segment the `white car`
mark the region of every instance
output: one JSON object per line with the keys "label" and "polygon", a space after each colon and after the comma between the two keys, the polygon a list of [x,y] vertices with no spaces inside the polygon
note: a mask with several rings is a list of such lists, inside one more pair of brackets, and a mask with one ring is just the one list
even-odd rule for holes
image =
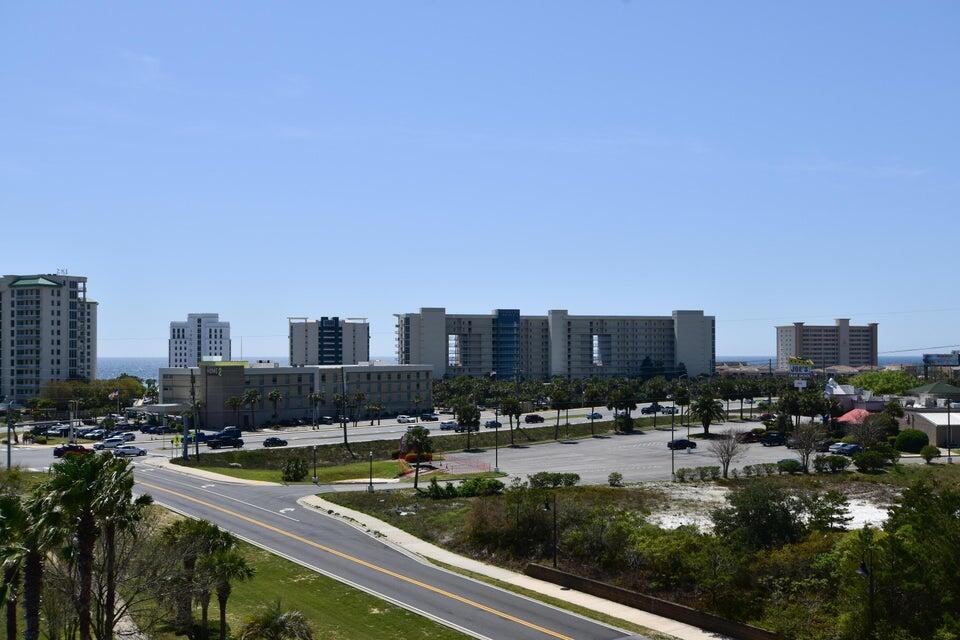
{"label": "white car", "polygon": [[399,415],[397,418],[398,425],[399,424],[416,423],[416,419],[413,417],[405,415]]}
{"label": "white car", "polygon": [[136,439],[136,435],[134,433],[130,432],[125,432],[117,436],[122,438],[125,442],[130,442],[135,440]]}
{"label": "white car", "polygon": [[442,421],[439,426],[440,430],[446,431],[449,430],[455,430],[459,424],[455,421]]}
{"label": "white car", "polygon": [[118,445],[113,450],[113,455],[120,457],[133,457],[144,456],[148,453],[143,449],[134,445]]}
{"label": "white car", "polygon": [[93,448],[97,450],[111,449],[115,449],[115,448],[125,444],[125,440],[121,437],[115,436],[106,439],[93,445]]}

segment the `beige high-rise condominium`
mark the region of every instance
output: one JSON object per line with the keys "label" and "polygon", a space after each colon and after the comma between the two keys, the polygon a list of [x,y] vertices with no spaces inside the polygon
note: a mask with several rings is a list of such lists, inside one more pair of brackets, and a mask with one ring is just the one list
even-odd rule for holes
{"label": "beige high-rise condominium", "polygon": [[801,321],[789,325],[776,327],[777,347],[777,368],[788,368],[791,356],[812,360],[815,367],[827,367],[836,365],[859,366],[878,366],[878,326],[875,322],[864,326],[851,325],[849,319],[842,318],[836,320],[834,325],[807,325]]}
{"label": "beige high-rise condominium", "polygon": [[315,365],[350,365],[369,361],[369,342],[370,338],[369,325],[365,318],[349,318],[327,317],[311,320],[304,317],[290,317],[288,321],[289,343],[289,361],[292,366]]}
{"label": "beige high-rise condominium", "polygon": [[674,374],[685,372],[691,376],[714,373],[715,363],[715,320],[701,311],[675,311],[669,316],[633,316],[573,315],[564,310],[551,310],[544,316],[522,316],[517,309],[498,309],[489,314],[447,314],[445,308],[422,308],[419,313],[396,314],[397,355],[399,364],[432,364],[436,377],[463,375],[478,376],[495,374],[502,379],[542,379],[550,377],[583,378],[594,376],[634,376],[650,371]]}
{"label": "beige high-rise condominium", "polygon": [[34,275],[5,275],[0,280],[0,398],[21,403],[40,395],[40,391],[49,381],[68,380],[90,380],[96,378],[97,330],[97,303],[87,299],[87,278],[79,276],[38,274]]}
{"label": "beige high-rise condominium", "polygon": [[212,357],[227,360],[231,360],[230,322],[221,321],[217,313],[189,313],[186,321],[174,321],[170,323],[170,336],[168,342],[168,367],[196,367],[203,358]]}

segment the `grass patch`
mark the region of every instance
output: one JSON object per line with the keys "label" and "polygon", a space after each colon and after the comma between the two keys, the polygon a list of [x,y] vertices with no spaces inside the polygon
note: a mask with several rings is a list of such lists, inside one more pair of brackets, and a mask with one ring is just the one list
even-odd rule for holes
{"label": "grass patch", "polygon": [[[508,474],[501,472],[488,471],[488,472],[453,474],[440,473],[438,474],[424,474],[421,472],[420,480],[428,482],[433,478],[437,478],[438,482],[464,480],[472,478],[498,478],[507,476]],[[402,481],[409,482],[413,482],[413,475],[409,475]]]}
{"label": "grass patch", "polygon": [[[398,637],[420,640],[460,640],[466,638],[463,634],[308,569],[249,544],[241,543],[240,549],[256,572],[253,580],[235,585],[227,606],[227,619],[229,628],[235,635],[245,619],[267,603],[280,599],[285,609],[301,611],[313,624],[315,637],[334,640],[392,640]],[[215,639],[219,630],[217,607],[215,600],[211,607],[210,637]],[[151,635],[152,640],[178,640],[170,629],[161,629]],[[199,621],[199,608],[195,613]]]}
{"label": "grass patch", "polygon": [[[369,477],[370,471],[369,462],[364,461],[341,465],[317,467],[317,477],[319,483],[330,483],[344,480],[365,479]],[[275,482],[282,482],[282,473],[280,469],[242,468],[204,465],[196,468],[240,479]],[[397,477],[399,470],[398,462],[394,460],[382,460],[373,462],[373,478],[393,478]],[[308,466],[308,477],[296,484],[307,484],[312,483],[312,469]]]}
{"label": "grass patch", "polygon": [[[942,458],[940,462],[929,465],[909,463],[892,466],[881,472],[866,474],[854,471],[837,473],[778,475],[771,476],[767,479],[786,487],[817,489],[856,485],[881,485],[896,488],[903,488],[911,485],[918,480],[925,478],[934,480],[945,486],[960,487],[960,464],[948,465]],[[728,485],[734,486],[751,481],[751,479],[729,480]]]}

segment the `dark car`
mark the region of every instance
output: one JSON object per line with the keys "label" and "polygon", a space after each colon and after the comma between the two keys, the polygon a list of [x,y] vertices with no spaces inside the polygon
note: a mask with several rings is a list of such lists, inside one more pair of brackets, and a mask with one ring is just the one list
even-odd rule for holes
{"label": "dark car", "polygon": [[420,420],[426,422],[439,421],[439,415],[432,413],[425,413],[420,415]]}
{"label": "dark car", "polygon": [[242,448],[244,445],[244,441],[238,437],[215,436],[207,439],[206,444],[210,449],[233,448]]}
{"label": "dark car", "polygon": [[756,443],[761,441],[762,435],[754,431],[748,431],[737,434],[737,441],[744,443]]}
{"label": "dark car", "polygon": [[641,414],[645,415],[649,415],[654,414],[661,412],[662,408],[657,402],[649,406],[641,408]]}
{"label": "dark car", "polygon": [[835,442],[831,438],[826,440],[822,440],[818,442],[815,447],[815,451],[821,453],[825,453],[829,452],[829,447]]}
{"label": "dark car", "polygon": [[323,416],[318,419],[318,424],[323,425],[333,425],[334,421],[333,417],[327,416]]}
{"label": "dark car", "polygon": [[267,437],[263,443],[263,447],[282,447],[287,446],[288,442],[278,437]]}
{"label": "dark car", "polygon": [[770,421],[774,420],[777,417],[773,414],[768,412],[766,412],[759,415],[758,419],[763,422]]}
{"label": "dark car", "polygon": [[668,449],[675,450],[693,449],[697,448],[697,443],[691,440],[687,439],[675,439],[667,443]]}
{"label": "dark car", "polygon": [[782,433],[776,432],[772,432],[764,435],[761,439],[761,444],[764,446],[779,446],[786,445],[787,441],[786,436]]}
{"label": "dark car", "polygon": [[479,425],[470,426],[461,424],[457,424],[453,431],[460,433],[469,431],[474,432],[479,431]]}
{"label": "dark car", "polygon": [[538,423],[542,423],[545,421],[544,417],[538,414],[529,414],[524,417],[524,422],[528,424]]}
{"label": "dark car", "polygon": [[78,444],[63,444],[55,447],[53,451],[54,457],[59,458],[76,455],[88,455],[93,453],[93,450]]}
{"label": "dark car", "polygon": [[484,423],[484,427],[487,428],[498,429],[502,427],[502,423],[496,420],[489,420]]}

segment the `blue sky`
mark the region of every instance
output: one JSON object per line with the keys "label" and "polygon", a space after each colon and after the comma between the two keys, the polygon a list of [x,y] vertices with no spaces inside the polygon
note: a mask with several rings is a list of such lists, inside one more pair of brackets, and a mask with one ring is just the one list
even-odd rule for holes
{"label": "blue sky", "polygon": [[4,230],[0,269],[5,273],[51,272],[61,266],[90,278],[90,292],[100,303],[100,355],[164,355],[168,322],[193,311],[216,311],[231,322],[249,354],[284,354],[287,315],[369,316],[374,354],[393,353],[393,313],[433,305],[467,313],[514,306],[529,314],[562,307],[576,313],[667,313],[676,308],[702,308],[718,316],[718,354],[772,354],[775,324],[846,317],[880,323],[880,351],[959,343],[955,248],[960,222],[957,147],[960,4],[952,2],[715,2],[591,0],[497,1],[354,0],[341,2],[4,3],[0,8],[0,214]]}

